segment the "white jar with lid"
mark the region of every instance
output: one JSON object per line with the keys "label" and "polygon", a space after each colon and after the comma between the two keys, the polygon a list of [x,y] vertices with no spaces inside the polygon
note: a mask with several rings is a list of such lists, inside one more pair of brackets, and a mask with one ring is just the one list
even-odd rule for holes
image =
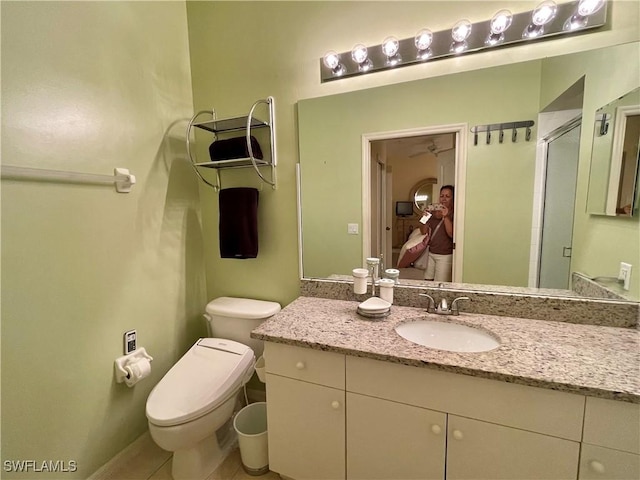
{"label": "white jar with lid", "polygon": [[394,280],[395,285],[396,284],[398,283],[399,275],[400,271],[397,269],[390,268],[385,270],[385,277]]}
{"label": "white jar with lid", "polygon": [[354,281],[354,293],[359,294],[363,294],[367,292],[367,284],[368,270],[364,268],[357,268],[353,269],[352,273]]}
{"label": "white jar with lid", "polygon": [[378,281],[380,292],[380,298],[392,304],[393,302],[393,290],[395,283],[393,279],[385,278]]}

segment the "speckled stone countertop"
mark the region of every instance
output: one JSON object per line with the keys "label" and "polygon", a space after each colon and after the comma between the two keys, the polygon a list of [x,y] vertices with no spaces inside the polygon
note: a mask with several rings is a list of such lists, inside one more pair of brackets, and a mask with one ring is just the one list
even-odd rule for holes
{"label": "speckled stone countertop", "polygon": [[[640,403],[640,330],[479,314],[461,314],[457,316],[446,316],[426,313],[423,309],[393,305],[389,316],[381,320],[365,319],[355,312],[359,302],[307,297],[300,297],[253,331],[251,336],[257,339],[421,367],[591,396]],[[478,353],[458,353],[431,349],[405,340],[394,331],[394,326],[419,317],[464,324],[487,330],[500,339],[501,346],[491,351]]]}
{"label": "speckled stone countertop", "polygon": [[[462,310],[471,313],[555,321],[616,327],[640,328],[638,321],[640,314],[640,303],[633,301],[583,297],[575,293],[571,294],[566,291],[513,287],[460,284],[447,283],[408,281],[403,280],[394,289],[394,304],[404,306],[427,308],[427,299],[418,294],[423,293],[430,294],[437,303],[444,297],[450,304],[457,296],[467,296],[470,300],[462,304]],[[364,301],[371,294],[359,295],[353,294],[353,285],[350,277],[337,277],[330,279],[302,279],[300,291],[302,296],[357,301]]]}

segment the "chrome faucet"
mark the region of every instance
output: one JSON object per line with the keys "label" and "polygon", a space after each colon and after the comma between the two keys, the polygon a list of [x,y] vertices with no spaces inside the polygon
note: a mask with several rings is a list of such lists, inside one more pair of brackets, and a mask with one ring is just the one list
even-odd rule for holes
{"label": "chrome faucet", "polygon": [[380,263],[380,259],[376,257],[370,257],[366,259],[367,267],[369,274],[372,280],[372,288],[371,293],[372,297],[376,297],[376,284],[378,280],[378,272]]}
{"label": "chrome faucet", "polygon": [[440,302],[436,309],[436,313],[443,314],[449,314],[450,310],[448,306],[446,298],[442,297],[444,298],[441,298]]}
{"label": "chrome faucet", "polygon": [[427,312],[430,313],[435,313],[435,302],[432,296],[428,295],[429,294],[420,293],[419,296],[426,297],[429,301],[429,303],[427,307]]}
{"label": "chrome faucet", "polygon": [[463,300],[467,300],[471,301],[470,297],[458,297],[453,300],[449,307],[447,300],[443,297],[437,305],[435,301],[432,296],[422,293],[418,295],[429,298],[429,304],[427,308],[427,313],[434,313],[442,315],[459,315],[459,310],[457,304],[458,301]]}
{"label": "chrome faucet", "polygon": [[466,300],[471,301],[470,297],[462,296],[456,298],[452,301],[451,306],[450,308],[453,315],[457,315],[459,314],[459,310],[457,304],[458,301],[462,300]]}

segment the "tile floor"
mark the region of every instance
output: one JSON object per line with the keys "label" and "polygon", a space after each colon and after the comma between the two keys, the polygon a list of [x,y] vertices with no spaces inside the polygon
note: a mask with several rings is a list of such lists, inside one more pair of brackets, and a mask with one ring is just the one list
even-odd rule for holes
{"label": "tile floor", "polygon": [[[104,480],[172,480],[171,473],[171,453],[158,448],[149,435],[145,434],[137,440],[130,454],[120,459],[114,467],[99,477]],[[272,471],[260,476],[252,476],[246,473],[242,467],[239,449],[235,448],[215,472],[211,474],[206,480],[281,480],[280,476]]]}

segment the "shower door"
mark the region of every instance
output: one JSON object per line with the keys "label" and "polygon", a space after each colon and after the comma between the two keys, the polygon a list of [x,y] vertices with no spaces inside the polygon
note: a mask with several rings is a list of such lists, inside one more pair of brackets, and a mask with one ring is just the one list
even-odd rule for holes
{"label": "shower door", "polygon": [[576,124],[548,141],[547,148],[545,191],[544,198],[544,208],[538,284],[540,288],[569,289],[576,186],[579,152],[580,130],[580,124]]}

